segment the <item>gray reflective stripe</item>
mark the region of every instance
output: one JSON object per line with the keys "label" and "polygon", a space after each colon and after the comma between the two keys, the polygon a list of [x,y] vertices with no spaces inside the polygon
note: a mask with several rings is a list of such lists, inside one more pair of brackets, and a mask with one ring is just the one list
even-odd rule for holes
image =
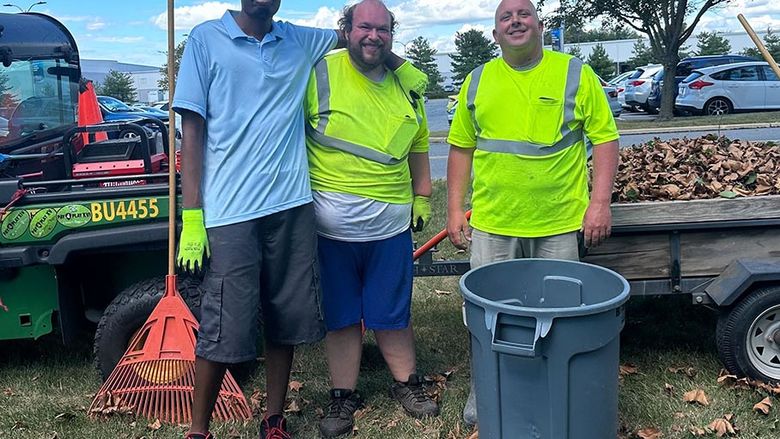
{"label": "gray reflective stripe", "polygon": [[347,152],[359,157],[386,165],[394,165],[405,161],[406,157],[397,159],[388,154],[377,151],[371,148],[328,136],[311,127],[312,126],[306,123],[306,128],[307,136],[318,144],[324,146]]}
{"label": "gray reflective stripe", "polygon": [[565,137],[551,146],[527,142],[522,142],[477,138],[477,149],[488,152],[516,154],[527,156],[545,156],[554,154],[564,150],[584,140],[582,130],[577,129],[568,133]]}
{"label": "gray reflective stripe", "polygon": [[323,59],[315,65],[315,70],[319,107],[318,111],[319,117],[319,121],[317,127],[317,131],[324,133],[329,121],[330,109],[330,96],[329,75],[327,63],[326,59]]}
{"label": "gray reflective stripe", "polygon": [[567,73],[564,103],[564,114],[561,132],[561,137],[566,137],[571,131],[569,124],[575,120],[576,95],[579,89],[582,67],[582,62],[577,58],[574,57],[570,59]]}
{"label": "gray reflective stripe", "polygon": [[477,137],[481,132],[476,117],[475,106],[475,102],[478,88],[485,65],[484,63],[471,72],[471,79],[467,94],[467,108],[470,112]]}

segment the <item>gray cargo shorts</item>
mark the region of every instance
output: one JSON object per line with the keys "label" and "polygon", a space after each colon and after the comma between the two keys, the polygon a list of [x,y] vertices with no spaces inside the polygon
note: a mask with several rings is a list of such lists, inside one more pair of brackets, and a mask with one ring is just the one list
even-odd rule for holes
{"label": "gray cargo shorts", "polygon": [[223,363],[237,363],[255,359],[257,355],[258,323],[262,319],[265,339],[278,345],[294,345],[318,342],[325,334],[322,311],[317,260],[317,244],[313,204],[304,205],[241,223],[207,229],[211,255],[209,266],[202,286],[201,319],[196,348],[196,356],[212,361]]}

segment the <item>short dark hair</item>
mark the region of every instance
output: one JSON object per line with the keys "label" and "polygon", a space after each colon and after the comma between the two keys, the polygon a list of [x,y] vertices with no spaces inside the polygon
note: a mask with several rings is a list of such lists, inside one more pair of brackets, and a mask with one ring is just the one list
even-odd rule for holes
{"label": "short dark hair", "polygon": [[[354,12],[356,8],[361,2],[348,6],[346,6],[343,11],[341,16],[338,22],[339,29],[344,33],[351,32],[353,26],[353,22]],[[390,9],[386,7],[388,13],[390,17],[391,29],[391,33],[394,34],[396,30],[398,24],[396,20],[395,16]]]}

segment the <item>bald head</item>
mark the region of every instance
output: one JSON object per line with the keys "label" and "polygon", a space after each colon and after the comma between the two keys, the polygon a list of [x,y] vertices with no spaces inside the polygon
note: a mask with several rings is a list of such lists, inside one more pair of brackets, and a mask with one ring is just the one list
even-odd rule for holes
{"label": "bald head", "polygon": [[338,22],[340,30],[346,33],[351,31],[354,25],[354,17],[356,10],[360,9],[364,11],[368,10],[374,13],[380,10],[387,14],[391,27],[391,31],[394,31],[396,27],[395,15],[390,11],[382,0],[362,0],[350,6],[345,7],[341,17]]}
{"label": "bald head", "polygon": [[497,27],[501,15],[513,11],[523,9],[531,12],[536,20],[539,21],[538,13],[535,4],[529,0],[502,0],[498,6],[495,13],[495,22]]}

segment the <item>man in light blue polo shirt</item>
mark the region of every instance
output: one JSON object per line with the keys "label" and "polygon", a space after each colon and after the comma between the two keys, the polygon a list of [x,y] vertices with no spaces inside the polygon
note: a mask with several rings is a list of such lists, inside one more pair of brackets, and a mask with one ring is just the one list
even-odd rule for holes
{"label": "man in light blue polo shirt", "polygon": [[[203,252],[211,259],[202,287],[201,319],[196,348],[195,391],[189,439],[212,439],[207,427],[227,365],[256,359],[257,311],[262,310],[265,340],[267,412],[261,423],[261,439],[290,438],[282,415],[295,345],[320,341],[324,335],[316,271],[316,238],[306,153],[302,104],[312,66],[344,39],[333,30],[314,29],[272,20],[280,5],[280,0],[242,0],[242,11],[227,11],[221,19],[209,21],[195,27],[190,33],[180,67],[173,106],[182,116],[182,167],[183,223],[178,256],[179,264],[193,271],[203,267]],[[425,80],[408,78],[406,90],[425,89]],[[395,56],[386,64],[395,71],[403,62]]]}

